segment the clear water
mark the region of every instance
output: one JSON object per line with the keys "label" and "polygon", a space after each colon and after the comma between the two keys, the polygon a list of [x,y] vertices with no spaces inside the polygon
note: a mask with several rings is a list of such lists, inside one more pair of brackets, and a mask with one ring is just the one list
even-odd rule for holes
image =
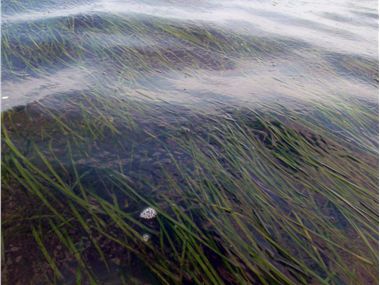
{"label": "clear water", "polygon": [[[190,157],[172,142],[174,138],[192,134],[206,137],[208,130],[201,129],[207,117],[220,113],[228,119],[233,109],[254,108],[262,111],[285,123],[287,114],[297,114],[304,124],[316,132],[331,138],[327,147],[326,156],[340,154],[342,145],[356,155],[363,154],[369,165],[368,176],[349,177],[355,183],[372,190],[377,176],[371,172],[377,163],[378,147],[378,20],[377,1],[324,0],[314,1],[289,0],[215,1],[131,1],[113,0],[95,1],[67,0],[24,1],[4,0],[2,4],[2,94],[1,107],[3,114],[12,109],[16,111],[13,120],[6,121],[15,143],[27,158],[35,159],[31,145],[35,142],[44,152],[52,149],[44,135],[33,137],[33,129],[46,124],[47,133],[52,130],[53,152],[66,167],[73,159],[77,168],[88,176],[83,183],[106,197],[108,188],[100,185],[97,180],[104,169],[123,169],[135,181],[158,186],[153,190],[146,184],[139,189],[143,193],[166,191],[166,185],[161,185],[161,166],[175,174],[175,169],[166,150],[174,154],[177,160],[187,167]],[[59,114],[63,122],[75,124],[82,111],[91,105],[86,105],[86,97],[91,102],[109,102],[105,109],[113,122],[120,123],[122,132],[120,136],[95,139],[90,136],[77,143],[70,158],[65,143],[65,134],[48,118],[50,113]],[[128,110],[135,116],[138,126],[133,132],[123,128],[127,117],[120,102],[132,103]],[[278,197],[274,183],[262,187],[279,208],[288,203]],[[155,278],[145,273],[145,267],[137,263],[133,278],[153,283]],[[337,229],[344,231],[348,226],[338,212],[326,206],[331,217],[337,220]],[[103,273],[105,282],[120,284],[114,273]],[[142,114],[136,101],[143,104],[148,112]],[[171,137],[160,136],[160,130],[168,131]],[[270,173],[264,172],[270,181],[277,181]],[[158,142],[147,135],[152,133],[162,141]],[[137,213],[142,205],[129,206]],[[373,205],[363,198],[370,206],[359,208],[364,212]],[[347,163],[347,173],[356,173]],[[293,188],[304,191],[296,182]],[[296,131],[299,126],[290,125]]]}
{"label": "clear water", "polygon": [[[331,97],[359,97],[373,102],[377,102],[378,48],[378,34],[377,1],[288,1],[42,1],[28,1],[24,4],[17,1],[3,1],[3,39],[7,38],[11,46],[19,39],[36,54],[41,53],[33,43],[44,45],[53,40],[52,33],[59,36],[59,41],[73,49],[77,47],[107,49],[118,47],[125,48],[123,57],[115,64],[125,64],[130,70],[135,68],[128,56],[128,49],[138,49],[148,53],[155,49],[171,51],[178,59],[169,58],[169,69],[162,66],[150,66],[154,69],[165,69],[160,73],[146,74],[139,72],[135,82],[127,88],[123,82],[118,86],[112,81],[115,65],[112,58],[99,59],[88,53],[59,64],[62,54],[50,55],[52,63],[48,72],[36,74],[24,66],[10,66],[3,56],[3,73],[2,96],[2,110],[62,93],[85,90],[104,79],[104,71],[107,75],[109,88],[123,88],[137,96],[134,90],[141,88],[153,96],[180,103],[193,104],[206,102],[212,97],[246,103],[271,98],[285,102],[290,98],[298,100],[324,100],[328,102]],[[192,42],[181,42],[167,34],[160,34],[154,23],[165,23],[177,28],[195,26],[199,34],[217,31],[228,35],[226,45],[232,45],[232,50],[221,55],[218,51],[208,53],[204,57],[202,49],[196,49]],[[109,32],[103,19],[119,23],[121,31]],[[79,29],[70,31],[66,26],[71,20],[84,25]],[[136,30],[123,26],[126,19],[136,20]],[[192,53],[193,58],[186,61],[179,53],[184,50]],[[138,25],[145,25],[140,34]],[[151,31],[145,28],[151,24]],[[86,17],[92,20],[86,23]]]}

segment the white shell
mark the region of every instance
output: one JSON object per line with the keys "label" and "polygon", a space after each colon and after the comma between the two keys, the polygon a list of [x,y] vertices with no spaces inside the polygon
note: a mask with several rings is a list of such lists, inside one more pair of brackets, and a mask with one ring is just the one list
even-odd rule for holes
{"label": "white shell", "polygon": [[144,235],[143,233],[142,239],[144,242],[148,242],[150,239],[150,235],[145,233]]}
{"label": "white shell", "polygon": [[156,217],[157,215],[157,211],[154,209],[150,207],[149,207],[145,209],[140,213],[140,218],[145,219],[152,219]]}

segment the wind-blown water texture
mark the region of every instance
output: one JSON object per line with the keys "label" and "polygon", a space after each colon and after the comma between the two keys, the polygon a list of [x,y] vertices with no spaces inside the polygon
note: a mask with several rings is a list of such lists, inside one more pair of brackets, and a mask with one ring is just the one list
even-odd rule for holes
{"label": "wind-blown water texture", "polygon": [[[333,100],[354,101],[359,100],[377,104],[378,73],[377,42],[377,22],[375,1],[335,1],[334,4],[321,1],[317,4],[312,1],[248,1],[228,2],[198,1],[194,2],[148,1],[137,2],[129,1],[68,1],[64,3],[57,1],[3,1],[2,64],[2,107],[4,111],[13,106],[26,104],[42,98],[89,90],[96,84],[102,90],[103,96],[109,96],[109,90],[122,96],[126,94],[141,97],[141,93],[147,96],[187,105],[212,107],[214,103],[204,104],[208,101],[222,101],[240,105],[254,104],[258,101],[278,100],[282,105],[295,100],[300,104],[314,102],[327,105]],[[370,147],[368,140],[376,141],[377,130],[361,130],[349,135],[351,140],[366,139],[366,148]],[[321,123],[331,131],[337,131],[331,124]]]}
{"label": "wind-blown water texture", "polygon": [[[21,62],[10,66],[13,52],[28,48],[21,53],[37,67],[48,63],[64,73],[62,80],[69,77],[66,69],[70,68],[78,79],[78,85],[83,88],[92,81],[85,72],[77,70],[79,63],[90,73],[99,72],[99,66],[112,60],[123,61],[118,64],[134,68],[132,48],[144,54],[160,51],[173,54],[168,63],[183,72],[175,74],[183,77],[187,68],[199,68],[200,75],[197,83],[202,83],[202,79],[213,78],[218,82],[222,79],[228,86],[236,82],[235,77],[249,78],[244,82],[238,82],[238,86],[245,86],[250,92],[243,92],[235,87],[233,97],[254,98],[251,92],[259,88],[258,93],[277,92],[306,99],[315,96],[324,98],[330,94],[357,95],[366,96],[376,100],[373,86],[377,86],[377,16],[375,1],[336,1],[332,3],[321,1],[317,4],[313,1],[237,1],[232,2],[212,1],[177,2],[169,1],[81,1],[24,1],[3,1],[3,69],[5,74],[16,69],[22,74],[13,74],[12,79],[20,79],[34,73]],[[191,36],[224,35],[219,39],[223,46],[219,49],[216,45],[204,56],[202,48],[196,46],[195,38],[179,40],[167,27],[173,30],[192,29]],[[3,105],[7,106],[34,101],[38,96],[30,94],[22,94],[22,99],[10,94],[14,85],[5,79],[3,93],[11,98]],[[94,59],[97,55],[92,53],[92,48],[99,48],[105,56],[111,48],[123,58],[105,58],[100,62]],[[58,87],[57,77],[44,74],[37,85],[44,84]],[[196,56],[194,63],[186,62],[177,67],[179,61],[187,61],[180,55],[186,51]],[[222,61],[229,66],[229,80],[217,70],[223,69]],[[215,64],[213,72],[202,66],[202,61],[209,65]],[[37,84],[28,78],[22,87]],[[206,89],[193,82],[188,82],[198,89]],[[169,78],[171,84],[175,78],[172,74]],[[48,62],[39,62],[43,56]],[[154,65],[154,59],[147,64]],[[65,62],[59,67],[60,60]],[[182,84],[183,78],[178,78]]]}
{"label": "wind-blown water texture", "polygon": [[[378,222],[378,21],[376,1],[264,1],[105,1],[52,0],[32,1],[3,0],[2,5],[2,121],[3,169],[2,176],[5,236],[6,283],[30,281],[34,284],[48,284],[54,280],[67,284],[74,281],[121,282],[117,276],[121,271],[128,284],[137,280],[152,284],[340,284],[376,282]],[[148,206],[157,210],[157,218],[150,225],[138,220],[138,214]],[[30,248],[29,258],[39,259],[32,268],[27,266],[26,248]],[[143,234],[149,234],[149,242],[142,240]]]}

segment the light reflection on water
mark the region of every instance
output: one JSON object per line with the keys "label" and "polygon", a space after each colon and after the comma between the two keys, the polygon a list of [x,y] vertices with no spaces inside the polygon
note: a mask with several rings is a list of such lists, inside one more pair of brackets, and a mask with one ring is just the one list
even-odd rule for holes
{"label": "light reflection on water", "polygon": [[[332,96],[358,96],[377,101],[377,20],[376,1],[353,2],[349,1],[318,1],[246,1],[191,1],[186,3],[169,1],[106,1],[58,4],[47,1],[28,8],[13,9],[5,3],[3,21],[3,38],[8,36],[11,45],[23,31],[42,32],[43,36],[34,39],[38,45],[50,42],[46,26],[51,26],[51,32],[61,33],[62,41],[74,47],[80,44],[85,50],[83,55],[61,66],[59,59],[53,73],[34,74],[32,79],[30,70],[18,70],[10,76],[4,76],[12,67],[5,62],[3,66],[3,95],[10,98],[3,102],[3,110],[19,104],[24,104],[65,91],[85,89],[104,80],[114,81],[115,66],[112,58],[106,58],[106,62],[100,62],[88,51],[97,46],[101,49],[109,49],[113,47],[124,47],[122,61],[130,69],[136,68],[129,60],[130,50],[138,49],[147,55],[148,63],[154,69],[164,71],[164,75],[146,75],[142,81],[151,80],[151,87],[158,89],[156,96],[183,100],[190,99],[192,91],[211,92],[245,101],[255,100],[262,95],[266,97],[276,94],[291,96],[305,100],[312,98],[324,99]],[[195,42],[179,42],[177,38],[161,34],[155,24],[165,22],[181,29],[195,25],[202,35],[215,31],[221,31],[230,35],[226,40],[233,42],[244,38],[241,48],[234,46],[233,51],[222,55],[218,52],[211,52],[205,58]],[[81,21],[81,17],[98,15],[111,22],[113,15],[121,24],[121,30],[113,33],[104,30],[96,17],[92,23],[84,23],[82,30],[72,31],[62,28],[69,19]],[[148,62],[150,49],[170,50],[176,56],[169,58],[169,70],[165,73],[166,66],[154,65],[155,58]],[[146,29],[139,35],[139,26],[134,30],[122,30],[123,20],[132,18],[153,24],[151,34]],[[261,45],[259,49],[253,45],[241,56],[246,44],[254,41]],[[110,68],[106,74],[98,71],[108,64]],[[178,89],[183,85],[187,92],[178,93]],[[24,44],[38,53],[30,42]],[[167,81],[164,90],[160,90],[162,81]],[[138,81],[133,83],[135,88],[139,87]],[[174,83],[175,89],[166,88]]]}
{"label": "light reflection on water", "polygon": [[[30,138],[43,150],[49,149],[44,127],[53,134],[54,153],[64,165],[70,165],[72,158],[79,170],[92,173],[87,184],[97,184],[98,170],[124,168],[133,179],[158,185],[162,179],[161,166],[175,173],[167,148],[174,153],[179,162],[191,169],[189,156],[173,143],[176,138],[191,134],[207,137],[209,130],[202,127],[208,116],[221,110],[230,116],[231,107],[253,108],[265,105],[270,107],[263,112],[279,121],[291,113],[279,108],[285,107],[297,113],[313,127],[344,141],[345,145],[367,153],[371,171],[378,146],[377,114],[378,98],[377,18],[376,1],[291,1],[108,1],[34,1],[30,1],[22,7],[11,2],[3,4],[2,43],[2,111],[17,107],[14,118],[9,119],[9,131],[26,155],[31,149]],[[56,114],[74,130],[94,131],[77,144],[70,158],[67,153],[66,138],[51,113]],[[96,118],[98,109],[107,111],[101,119],[124,128],[128,112],[137,118],[138,127],[133,130],[126,128],[116,135],[108,130],[105,138],[95,132],[104,127]],[[296,141],[310,135],[315,144],[319,144],[318,139],[297,126],[287,129],[278,124],[278,130],[297,134]],[[144,100],[147,112],[140,111],[138,104],[122,104],[124,98]],[[327,140],[325,153],[339,156],[340,148]],[[277,188],[267,190],[263,182],[262,187],[278,203]],[[258,126],[255,118],[251,121],[254,131],[265,133],[266,129]],[[373,181],[363,182],[367,176],[354,177],[361,183],[373,186]],[[34,128],[41,130],[41,136],[29,138]],[[260,147],[276,148],[262,138]],[[146,194],[153,189],[145,185],[139,190]],[[96,127],[86,129],[85,123],[92,124]],[[93,108],[99,98],[106,99]],[[160,185],[159,190],[165,191],[167,185]],[[200,110],[203,116],[196,117]],[[158,141],[151,137],[163,139]]]}

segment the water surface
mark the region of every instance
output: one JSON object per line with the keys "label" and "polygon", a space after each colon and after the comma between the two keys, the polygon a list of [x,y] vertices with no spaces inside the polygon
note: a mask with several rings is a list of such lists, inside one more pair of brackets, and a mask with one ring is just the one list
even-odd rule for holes
{"label": "water surface", "polygon": [[[353,280],[360,284],[371,284],[377,281],[378,167],[378,22],[377,1],[295,1],[291,0],[219,1],[112,1],[68,0],[21,1],[3,0],[2,5],[2,61],[3,171],[2,176],[5,236],[5,284],[30,281],[34,284],[48,284],[55,278],[64,285],[79,279],[86,282],[93,277],[101,284],[120,284],[121,280],[143,284],[257,284],[348,284]],[[150,224],[138,220],[138,211],[149,205],[159,209],[159,220]],[[148,244],[140,239],[145,230],[153,236]],[[56,270],[46,252],[50,252],[61,276]],[[48,251],[40,251],[39,237]],[[29,268],[30,259],[37,261]],[[85,217],[85,224],[77,215]],[[104,259],[112,266],[104,266]]]}

